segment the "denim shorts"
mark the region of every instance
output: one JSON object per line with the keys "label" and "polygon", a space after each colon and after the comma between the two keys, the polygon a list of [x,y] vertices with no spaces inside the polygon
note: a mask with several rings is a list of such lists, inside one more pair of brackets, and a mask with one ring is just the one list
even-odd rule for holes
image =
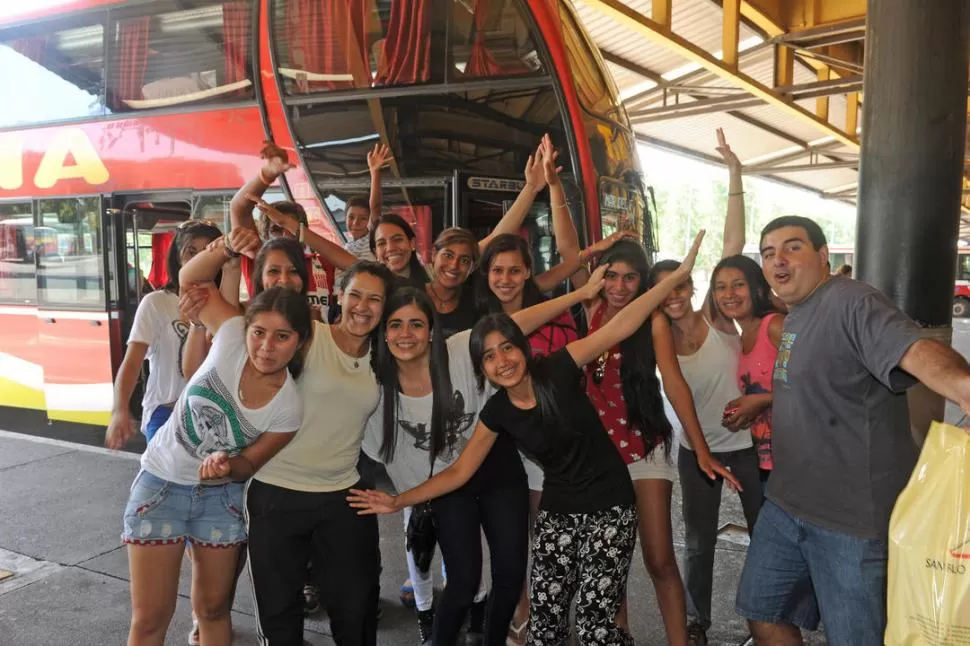
{"label": "denim shorts", "polygon": [[815,630],[822,618],[829,646],[882,646],[886,623],[886,605],[888,544],[886,540],[860,538],[821,527],[798,518],[766,499],[755,526],[737,594],[736,609],[741,616],[754,621],[791,624],[809,630]]}
{"label": "denim shorts", "polygon": [[123,542],[140,545],[174,544],[185,540],[206,547],[228,547],[247,541],[243,515],[243,501],[244,483],[230,483],[215,485],[182,485],[169,482],[142,469],[133,481],[124,514]]}

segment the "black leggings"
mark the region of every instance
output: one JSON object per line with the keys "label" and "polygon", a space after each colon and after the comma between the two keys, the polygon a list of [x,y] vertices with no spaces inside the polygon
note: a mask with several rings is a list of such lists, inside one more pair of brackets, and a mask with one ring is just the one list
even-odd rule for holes
{"label": "black leggings", "polygon": [[435,611],[433,643],[437,646],[454,646],[466,614],[478,590],[482,568],[481,531],[485,533],[490,553],[492,586],[488,598],[485,621],[485,646],[504,646],[509,626],[523,586],[527,566],[529,506],[528,490],[519,456],[512,446],[500,446],[498,441],[475,477],[461,489],[433,501],[439,546],[447,569],[447,584]]}

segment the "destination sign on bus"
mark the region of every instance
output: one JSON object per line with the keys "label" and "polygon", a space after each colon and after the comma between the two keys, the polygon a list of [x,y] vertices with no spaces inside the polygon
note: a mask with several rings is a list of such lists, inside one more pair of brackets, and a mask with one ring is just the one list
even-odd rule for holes
{"label": "destination sign on bus", "polygon": [[478,190],[513,192],[518,193],[524,188],[525,184],[523,180],[501,178],[479,177],[469,177],[467,183],[469,189]]}

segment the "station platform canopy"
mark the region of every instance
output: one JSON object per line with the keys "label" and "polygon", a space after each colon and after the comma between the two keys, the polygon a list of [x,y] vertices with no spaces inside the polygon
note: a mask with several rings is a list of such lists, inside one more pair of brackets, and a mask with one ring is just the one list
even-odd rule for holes
{"label": "station platform canopy", "polygon": [[[722,127],[749,175],[759,175],[833,199],[854,203],[857,194],[865,61],[866,0],[573,0],[577,13],[596,42],[616,82],[637,137],[642,142],[702,160],[722,163],[715,149],[714,128]],[[970,236],[970,174],[965,171],[961,239]]]}

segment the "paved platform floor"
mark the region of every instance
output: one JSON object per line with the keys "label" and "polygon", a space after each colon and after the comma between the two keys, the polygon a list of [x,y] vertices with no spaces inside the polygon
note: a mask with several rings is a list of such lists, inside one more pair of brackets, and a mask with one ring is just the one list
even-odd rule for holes
{"label": "paved platform floor", "polygon": [[[6,646],[34,646],[50,644],[94,645],[121,644],[126,638],[130,611],[126,552],[119,539],[122,512],[130,484],[138,470],[137,456],[0,431],[0,569],[15,573],[0,582],[0,642]],[[407,577],[403,556],[403,534],[400,516],[381,517],[381,544],[384,566],[382,592],[384,613],[379,632],[379,645],[404,645],[417,644],[413,614],[397,602],[398,586]],[[714,626],[710,633],[711,643],[724,646],[742,643],[746,636],[743,623],[733,612],[734,591],[745,555],[745,546],[729,540],[720,540],[715,577]],[[667,644],[651,584],[638,554],[632,569],[630,583],[630,620],[638,644],[649,646]],[[242,583],[232,612],[238,645],[256,644],[251,593]],[[185,562],[178,608],[166,644],[183,644],[190,625],[189,572]],[[306,637],[312,644],[331,644],[325,613],[306,622]],[[735,495],[724,495],[721,523],[744,523]],[[676,549],[683,551],[683,527],[679,519],[679,487],[675,486],[674,525]],[[818,635],[810,643],[825,644]]]}

